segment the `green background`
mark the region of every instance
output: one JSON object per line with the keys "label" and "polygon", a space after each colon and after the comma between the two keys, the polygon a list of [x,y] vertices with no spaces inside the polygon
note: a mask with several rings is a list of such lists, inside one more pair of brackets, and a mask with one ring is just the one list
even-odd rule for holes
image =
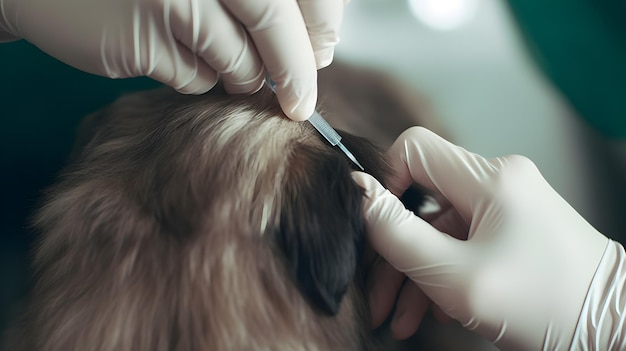
{"label": "green background", "polygon": [[585,121],[606,136],[614,138],[626,138],[626,0],[508,0],[509,6],[527,44],[527,47],[539,66],[561,91]]}

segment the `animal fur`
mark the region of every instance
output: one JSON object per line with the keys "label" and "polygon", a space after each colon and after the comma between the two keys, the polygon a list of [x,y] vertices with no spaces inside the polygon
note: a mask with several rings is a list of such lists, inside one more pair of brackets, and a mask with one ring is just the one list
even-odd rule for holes
{"label": "animal fur", "polygon": [[[202,350],[352,350],[377,348],[369,333],[369,314],[364,300],[361,263],[364,247],[364,228],[361,211],[362,191],[351,178],[351,163],[339,152],[328,145],[309,124],[289,121],[281,112],[273,95],[266,90],[246,98],[229,96],[218,89],[202,96],[183,96],[166,89],[129,95],[89,118],[81,135],[79,151],[48,195],[34,222],[42,233],[34,256],[37,281],[25,313],[10,336],[7,350],[25,351]],[[365,140],[344,133],[344,142],[370,173],[382,180],[388,174],[387,166],[378,149]]]}

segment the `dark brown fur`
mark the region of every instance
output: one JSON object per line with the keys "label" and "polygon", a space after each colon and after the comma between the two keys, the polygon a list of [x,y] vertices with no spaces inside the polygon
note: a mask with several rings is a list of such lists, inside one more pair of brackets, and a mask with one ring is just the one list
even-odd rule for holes
{"label": "dark brown fur", "polygon": [[[182,96],[166,89],[129,96],[91,117],[82,139],[84,146],[50,192],[35,222],[42,234],[35,256],[37,283],[24,316],[13,332],[10,350],[82,351],[145,350],[347,350],[375,348],[369,334],[369,319],[363,297],[360,267],[364,243],[361,203],[362,190],[351,180],[351,164],[341,153],[327,145],[309,124],[289,121],[280,111],[274,96],[266,90],[249,97],[230,97],[217,89],[203,96]],[[371,174],[383,179],[387,170],[379,151],[365,140],[344,134],[344,141]]]}

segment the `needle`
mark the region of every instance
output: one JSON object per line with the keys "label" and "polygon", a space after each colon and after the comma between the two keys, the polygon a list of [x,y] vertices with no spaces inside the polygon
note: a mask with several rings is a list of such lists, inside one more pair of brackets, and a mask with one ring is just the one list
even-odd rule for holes
{"label": "needle", "polygon": [[[312,115],[308,120],[309,123],[333,146],[338,146],[343,153],[357,166],[358,166],[360,170],[364,171],[363,166],[358,162],[356,158],[341,142],[342,138],[332,126],[315,110]],[[275,94],[276,83],[266,74],[266,83]]]}

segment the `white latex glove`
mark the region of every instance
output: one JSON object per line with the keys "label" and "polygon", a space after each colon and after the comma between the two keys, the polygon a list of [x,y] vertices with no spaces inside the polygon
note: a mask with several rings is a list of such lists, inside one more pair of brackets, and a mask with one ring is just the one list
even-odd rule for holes
{"label": "white latex glove", "polygon": [[[549,186],[532,162],[520,156],[486,159],[452,144],[423,128],[412,128],[402,134],[389,151],[392,166],[397,173],[386,190],[372,177],[364,173],[354,173],[354,178],[366,191],[364,210],[368,235],[374,249],[399,271],[404,273],[447,314],[506,350],[566,350],[570,348],[584,350],[621,350],[626,348],[624,328],[626,297],[626,271],[623,247],[599,233],[589,224]],[[397,197],[414,181],[441,195],[446,199],[439,216],[428,223],[406,210]],[[411,301],[423,302],[423,294],[412,284],[404,284],[411,292],[400,294],[397,313],[417,310],[410,307]],[[390,290],[375,280],[373,289]],[[396,284],[394,293],[387,297],[392,301],[401,285]]]}
{"label": "white latex glove", "polygon": [[316,70],[331,64],[346,0],[89,0],[0,0],[0,41],[24,38],[55,58],[86,72],[113,78],[147,76],[171,86],[183,93],[200,94],[212,89],[220,74],[229,93],[251,93],[260,89],[264,80],[264,65],[277,85],[277,95],[284,112],[292,119],[305,121],[313,112],[317,97]]}

